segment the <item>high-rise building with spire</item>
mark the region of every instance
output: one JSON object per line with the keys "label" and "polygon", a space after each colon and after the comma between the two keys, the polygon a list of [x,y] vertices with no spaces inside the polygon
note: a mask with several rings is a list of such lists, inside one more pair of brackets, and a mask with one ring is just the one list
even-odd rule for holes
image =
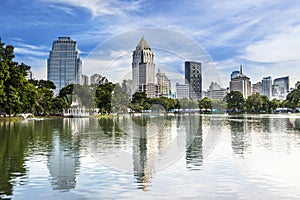
{"label": "high-rise building with spire", "polygon": [[146,93],[148,97],[156,97],[158,88],[156,83],[155,82],[155,71],[154,54],[151,50],[151,48],[147,42],[143,36],[133,52],[132,71],[132,91],[133,93],[138,92],[144,92]]}
{"label": "high-rise building with spire", "polygon": [[55,86],[56,86],[56,90],[54,91],[55,95],[58,95],[60,89],[70,84],[80,84],[82,76],[82,63],[80,59],[76,41],[72,41],[70,37],[60,37],[53,42],[52,49],[50,52],[49,57],[47,61],[47,79],[54,82]]}
{"label": "high-rise building with spire", "polygon": [[251,85],[250,78],[243,74],[242,69],[242,65],[240,65],[240,70],[238,74],[235,74],[234,77],[232,72],[231,76],[230,87],[230,91],[237,91],[241,92],[244,98],[246,98],[250,96],[251,94]]}

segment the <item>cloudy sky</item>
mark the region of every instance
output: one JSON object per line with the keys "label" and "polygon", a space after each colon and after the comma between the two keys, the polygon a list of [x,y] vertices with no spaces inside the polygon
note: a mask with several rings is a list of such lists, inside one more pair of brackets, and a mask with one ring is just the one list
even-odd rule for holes
{"label": "cloudy sky", "polygon": [[[179,0],[169,1],[123,0],[87,0],[83,1],[73,0],[3,0],[0,7],[0,36],[3,42],[15,46],[16,60],[30,65],[36,78],[46,78],[46,62],[53,41],[60,36],[68,36],[77,41],[83,63],[83,72],[89,75],[96,72],[106,74],[109,79],[116,80],[115,68],[126,69],[130,76],[131,64],[131,54],[141,37],[145,36],[155,52],[157,66],[178,74],[182,73],[184,59],[202,59],[201,55],[207,54],[203,65],[204,71],[212,69],[219,72],[214,81],[223,82],[222,86],[227,86],[231,71],[239,69],[239,65],[243,64],[243,72],[255,83],[267,76],[274,78],[289,76],[291,88],[300,78],[300,2],[296,1],[276,0],[241,0],[237,1],[229,0],[201,0],[195,1]],[[193,56],[187,56],[189,52]],[[114,69],[109,71],[109,67]]]}

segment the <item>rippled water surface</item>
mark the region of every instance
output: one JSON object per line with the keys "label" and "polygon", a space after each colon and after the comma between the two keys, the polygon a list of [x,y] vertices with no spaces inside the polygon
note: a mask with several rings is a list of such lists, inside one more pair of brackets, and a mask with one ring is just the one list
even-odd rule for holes
{"label": "rippled water surface", "polygon": [[203,199],[300,199],[300,115],[289,115],[192,115],[123,117],[100,118],[86,118],[78,119],[64,118],[36,120],[32,119],[20,122],[0,122],[0,199],[110,199],[180,199],[184,198]]}

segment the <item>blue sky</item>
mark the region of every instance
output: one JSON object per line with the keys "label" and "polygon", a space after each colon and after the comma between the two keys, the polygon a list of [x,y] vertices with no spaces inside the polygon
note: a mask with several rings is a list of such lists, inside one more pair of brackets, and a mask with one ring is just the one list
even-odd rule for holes
{"label": "blue sky", "polygon": [[[90,65],[85,65],[92,52],[101,50],[105,52],[111,51],[111,46],[119,47],[113,52],[118,54],[118,59],[113,61],[115,67],[121,66],[131,71],[131,53],[139,41],[141,36],[145,36],[151,46],[158,41],[164,42],[159,33],[146,37],[148,28],[154,28],[158,30],[166,30],[175,34],[180,34],[190,41],[196,42],[210,57],[209,65],[203,65],[203,69],[213,65],[219,73],[215,81],[223,83],[227,87],[231,71],[238,70],[240,63],[244,66],[243,72],[251,78],[252,83],[256,83],[266,76],[274,78],[290,75],[290,86],[293,87],[296,81],[300,81],[300,2],[296,1],[276,0],[241,0],[237,1],[225,0],[202,0],[197,1],[177,0],[173,1],[119,0],[87,0],[83,1],[73,0],[6,0],[1,2],[0,11],[0,35],[3,42],[15,46],[16,61],[25,63],[31,66],[36,78],[46,78],[46,62],[53,40],[60,36],[68,36],[77,41],[83,63],[83,72],[87,73],[96,72],[102,73],[107,67],[107,62],[98,62],[97,67]],[[174,47],[166,48],[168,52],[159,51],[160,45],[154,46],[157,66],[166,66],[178,73],[182,72],[183,62],[183,57],[178,56],[176,52],[170,52],[177,45],[169,43]],[[136,33],[136,41],[130,43],[123,48],[119,39],[132,32]],[[107,76],[113,80],[115,73],[107,72]],[[110,46],[105,46],[105,41],[109,41]]]}

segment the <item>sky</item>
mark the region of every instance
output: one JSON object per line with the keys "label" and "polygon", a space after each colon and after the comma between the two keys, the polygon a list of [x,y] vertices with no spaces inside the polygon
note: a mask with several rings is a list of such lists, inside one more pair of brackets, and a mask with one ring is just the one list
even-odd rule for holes
{"label": "sky", "polygon": [[[243,64],[243,73],[249,77],[252,83],[260,82],[263,77],[270,76],[274,79],[279,77],[290,76],[290,87],[294,87],[296,81],[300,81],[300,2],[287,0],[241,0],[237,1],[229,0],[188,0],[161,1],[131,0],[87,0],[83,1],[73,0],[3,0],[0,7],[0,35],[2,42],[15,47],[16,61],[30,65],[35,77],[39,79],[46,79],[47,59],[52,46],[52,42],[62,36],[68,36],[77,42],[80,56],[83,61],[83,72],[89,76],[93,73],[105,74],[109,80],[118,81],[125,77],[130,78],[132,52],[143,35],[154,51],[156,67],[162,69],[177,83],[183,75],[184,60],[195,60],[203,63],[204,79],[206,86],[213,80],[225,87],[229,86],[230,73],[235,70],[239,70],[239,66]],[[118,75],[116,69],[121,69]]]}

